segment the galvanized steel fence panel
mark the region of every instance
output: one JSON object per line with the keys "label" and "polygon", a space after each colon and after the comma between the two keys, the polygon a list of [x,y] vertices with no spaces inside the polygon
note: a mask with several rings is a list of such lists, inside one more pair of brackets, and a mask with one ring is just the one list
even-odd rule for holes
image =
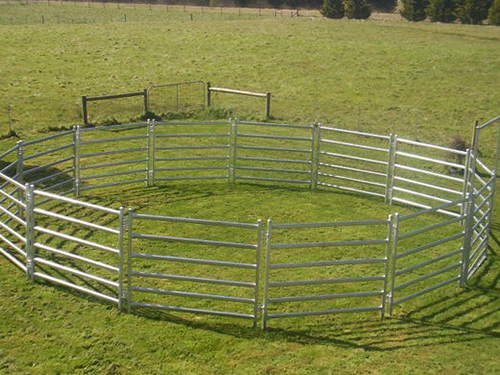
{"label": "galvanized steel fence panel", "polygon": [[149,156],[151,161],[149,165],[150,175],[150,184],[154,184],[155,181],[229,179],[230,175],[230,159],[232,143],[232,121],[205,121],[203,122],[154,122],[150,124],[149,136],[151,152]]}
{"label": "galvanized steel fence panel", "polygon": [[27,272],[26,230],[26,222],[24,213],[26,208],[25,199],[26,191],[26,187],[4,174],[0,173],[0,244],[0,253],[7,259],[24,272]]}
{"label": "galvanized steel fence panel", "polygon": [[[130,210],[128,215],[128,279],[127,300],[129,312],[132,308],[148,308],[249,319],[256,325],[259,317],[260,258],[262,235],[262,221],[255,224],[138,214]],[[199,227],[200,237],[204,234],[205,238],[194,238],[162,235],[146,234],[147,229],[139,229],[144,222],[149,222],[153,232],[163,223],[171,224],[165,228],[175,234],[184,232],[178,227],[170,228],[174,225]],[[230,232],[237,238],[242,231],[247,231],[248,242],[231,242],[226,239]],[[196,303],[188,303],[194,299],[214,302],[214,308],[199,307]],[[239,305],[251,305],[251,312],[240,310]],[[135,295],[143,293],[147,302]],[[160,242],[162,247],[154,248],[154,242]],[[223,276],[218,278],[208,276],[216,273]],[[151,295],[158,295],[163,297],[155,300]],[[164,296],[168,296],[168,305],[164,301]],[[202,289],[205,284],[209,285],[207,290]],[[221,261],[222,254],[227,256]]]}
{"label": "galvanized steel fence panel", "polygon": [[[378,311],[383,318],[387,291],[390,242],[390,224],[392,220],[390,215],[388,220],[318,223],[284,224],[276,224],[268,220],[263,313],[263,329],[267,328],[267,320],[301,316]],[[297,232],[310,229],[335,230],[329,242],[300,242],[290,241],[283,243],[275,239],[276,234],[281,231],[291,232],[282,239],[293,237]],[[380,238],[362,238],[363,229],[380,227]],[[318,301],[329,301],[320,308],[308,307],[306,303]],[[356,231],[345,238],[339,239],[340,233],[353,227]],[[346,248],[353,248],[353,254],[346,255]],[[346,301],[358,299],[356,303],[346,305]],[[373,265],[378,265],[379,273],[374,273]],[[302,237],[309,239],[312,234],[308,232]],[[278,309],[278,312],[269,312],[271,308]],[[353,288],[351,284],[362,285]],[[310,289],[320,285],[318,290]],[[346,271],[345,266],[349,267]]]}
{"label": "galvanized steel fence panel", "polygon": [[[315,126],[252,122],[240,121],[236,120],[233,129],[234,136],[233,157],[233,171],[232,178],[233,182],[242,181],[279,182],[305,184],[312,186],[315,178],[314,161]],[[292,130],[295,135],[289,135]]]}
{"label": "galvanized steel fence panel", "polygon": [[[28,224],[32,231],[32,242],[34,278],[45,280],[116,304],[121,310],[123,299],[123,252],[125,228],[123,208],[115,210],[38,190],[34,190],[31,206],[27,208],[27,213],[31,212],[31,220]],[[44,208],[36,208],[34,203],[38,198],[44,201]],[[72,208],[78,208],[78,211],[67,214]],[[113,244],[108,244],[109,236],[114,239]],[[99,240],[104,234],[106,241]]]}
{"label": "galvanized steel fence panel", "polygon": [[320,126],[318,130],[316,151],[317,169],[317,185],[370,195],[387,199],[389,192],[389,175],[392,155],[393,135],[385,136],[324,126]]}
{"label": "galvanized steel fence panel", "polygon": [[[396,135],[394,143],[394,158],[392,167],[390,203],[397,202],[420,208],[427,209],[439,204],[451,202],[466,196],[467,189],[464,176],[469,162],[469,152],[398,138]],[[464,205],[456,206],[454,212],[449,211],[449,215],[460,215]]]}
{"label": "galvanized steel fence panel", "polygon": [[[466,229],[463,224],[467,222],[465,212],[453,218],[446,214],[459,209],[467,200],[461,199],[448,203],[442,204],[433,208],[402,216],[395,215],[392,230],[391,281],[389,299],[389,314],[392,314],[393,307],[429,292],[460,280],[464,251],[467,245]],[[424,262],[420,257],[414,255],[426,253]],[[432,216],[441,211],[442,215]],[[410,226],[410,230],[405,228],[405,225]]]}

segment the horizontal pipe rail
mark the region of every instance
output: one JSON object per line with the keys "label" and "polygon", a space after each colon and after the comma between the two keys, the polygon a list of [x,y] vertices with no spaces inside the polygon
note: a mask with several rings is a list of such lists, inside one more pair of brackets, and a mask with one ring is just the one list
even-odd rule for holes
{"label": "horizontal pipe rail", "polygon": [[256,229],[260,226],[258,224],[244,223],[235,222],[221,221],[202,219],[196,219],[180,217],[175,217],[152,215],[148,215],[142,214],[132,213],[132,217],[147,220],[152,220],[174,222],[178,222],[185,223],[206,225],[235,227],[242,228]]}
{"label": "horizontal pipe rail", "polygon": [[108,187],[125,185],[129,184],[140,183],[144,182],[148,179],[145,178],[141,178],[143,179],[136,179],[116,182],[103,184],[90,186],[86,186],[79,189],[82,191]]}
{"label": "horizontal pipe rail", "polygon": [[397,151],[396,154],[398,156],[409,157],[407,158],[415,159],[423,161],[426,161],[438,164],[455,168],[459,169],[463,169],[467,168],[464,165],[450,162],[443,160],[435,159],[419,155],[407,153],[408,152]]}
{"label": "horizontal pipe rail", "polygon": [[115,172],[104,174],[85,176],[80,178],[80,181],[84,181],[88,180],[105,178],[108,177],[119,176],[128,175],[132,174],[143,173],[147,171],[147,169],[133,169],[135,170],[130,170]]}
{"label": "horizontal pipe rail", "polygon": [[303,296],[282,297],[274,298],[269,298],[266,302],[270,303],[297,302],[319,300],[329,300],[333,299],[354,298],[365,297],[378,296],[382,295],[383,291],[376,291],[372,292],[357,292],[349,293],[329,294],[325,295]]}
{"label": "horizontal pipe rail", "polygon": [[324,163],[321,162],[317,164],[319,165],[319,166],[331,168],[344,170],[361,173],[369,174],[384,177],[384,178],[387,176],[386,173],[362,169],[351,167],[343,166],[334,164]]}
{"label": "horizontal pipe rail", "polygon": [[322,138],[321,140],[320,138],[320,142],[328,144],[332,144],[337,145],[349,147],[356,148],[373,151],[377,151],[387,153],[389,152],[389,149],[382,148],[364,145],[338,141],[331,140]]}
{"label": "horizontal pipe rail", "polygon": [[350,134],[357,135],[359,135],[371,138],[376,138],[385,140],[389,140],[391,138],[388,136],[380,135],[376,134],[357,131],[345,129],[337,128],[323,126],[322,125],[321,130],[331,131]]}
{"label": "horizontal pipe rail", "polygon": [[310,153],[313,151],[311,149],[295,148],[271,147],[257,146],[243,145],[239,145],[239,143],[236,147],[237,149],[254,150],[268,151],[285,152]]}
{"label": "horizontal pipe rail", "polygon": [[213,284],[240,287],[253,288],[255,287],[255,283],[237,281],[216,279],[196,277],[189,276],[173,275],[158,273],[143,272],[137,271],[132,271],[131,274],[138,277],[153,278],[173,280],[193,282]]}
{"label": "horizontal pipe rail", "polygon": [[80,158],[85,158],[103,156],[121,154],[132,153],[139,152],[143,152],[147,150],[147,148],[133,148],[129,149],[125,149],[117,150],[107,151],[92,153],[84,153],[80,155]]}
{"label": "horizontal pipe rail", "polygon": [[277,158],[270,158],[254,157],[250,157],[238,156],[238,160],[255,161],[269,162],[286,163],[291,163],[308,165],[312,164],[310,160],[285,159]]}
{"label": "horizontal pipe rail", "polygon": [[212,149],[228,149],[230,145],[208,145],[204,146],[159,146],[155,147],[155,150],[165,151],[174,150],[192,150],[205,149],[203,150]]}
{"label": "horizontal pipe rail", "polygon": [[219,266],[236,268],[255,269],[258,267],[255,264],[241,263],[236,262],[222,261],[202,259],[189,258],[150,254],[132,253],[131,258],[145,259],[167,261],[183,263],[199,264]]}
{"label": "horizontal pipe rail", "polygon": [[253,299],[247,298],[235,297],[218,295],[210,294],[198,293],[179,291],[169,290],[165,290],[153,288],[137,287],[131,287],[131,290],[136,292],[151,293],[165,295],[170,295],[180,297],[187,297],[204,299],[225,301],[241,303],[252,304],[255,302]]}
{"label": "horizontal pipe rail", "polygon": [[343,278],[331,279],[309,280],[302,280],[290,281],[276,282],[268,283],[269,287],[277,287],[275,288],[284,287],[296,286],[311,285],[317,285],[332,284],[341,283],[364,282],[377,281],[384,280],[385,276],[372,276],[368,277],[359,277]]}
{"label": "horizontal pipe rail", "polygon": [[46,150],[36,154],[23,157],[23,161],[26,161],[52,153],[64,150],[73,147],[73,144],[70,144],[66,145],[50,149]]}
{"label": "horizontal pipe rail", "polygon": [[367,259],[355,259],[349,260],[327,261],[323,261],[303,263],[277,263],[269,265],[269,269],[282,269],[293,268],[316,267],[320,267],[342,265],[367,264],[371,264],[382,263],[386,262],[386,258],[369,258]]}
{"label": "horizontal pipe rail", "polygon": [[462,195],[463,193],[462,191],[458,191],[431,184],[426,183],[401,177],[399,176],[394,176],[394,180],[408,183],[420,186],[437,190],[457,195]]}
{"label": "horizontal pipe rail", "polygon": [[93,275],[82,271],[71,268],[45,259],[40,257],[35,257],[34,259],[35,263],[45,265],[58,270],[67,272],[71,274],[89,279],[110,287],[118,288],[118,283],[110,280]]}
{"label": "horizontal pipe rail", "polygon": [[130,136],[126,137],[109,138],[92,140],[83,141],[83,140],[79,143],[82,145],[89,145],[94,144],[109,143],[126,141],[137,140],[142,140],[147,139],[147,136]]}
{"label": "horizontal pipe rail", "polygon": [[29,183],[35,184],[39,184],[58,177],[71,173],[74,171],[74,168],[70,168],[56,173],[39,179],[31,182]]}
{"label": "horizontal pipe rail", "polygon": [[13,263],[13,264],[24,272],[28,271],[24,263],[20,261],[15,257],[13,256],[4,249],[1,246],[0,249],[0,253],[8,260]]}
{"label": "horizontal pipe rail", "polygon": [[380,311],[382,307],[378,306],[376,307],[361,307],[338,309],[332,309],[326,310],[312,311],[289,313],[285,313],[267,314],[266,317],[268,320],[277,318],[298,317],[303,316],[326,315],[330,314],[347,313],[354,313],[374,311]]}
{"label": "horizontal pipe rail", "polygon": [[413,167],[411,167],[396,163],[395,165],[394,163],[394,168],[396,168],[427,175],[444,179],[457,182],[463,183],[463,179],[457,178],[459,177],[454,177],[435,172],[430,171]]}
{"label": "horizontal pipe rail", "polygon": [[10,246],[12,249],[16,251],[23,256],[26,257],[26,252],[21,248],[7,238],[1,234],[0,235],[0,239]]}
{"label": "horizontal pipe rail", "polygon": [[109,271],[118,273],[120,268],[98,261],[69,252],[54,248],[47,245],[35,242],[34,245],[36,248],[47,251],[51,253],[89,264],[95,266],[105,269]]}
{"label": "horizontal pipe rail", "polygon": [[146,159],[136,159],[132,160],[129,160],[111,163],[104,163],[92,165],[86,165],[80,166],[80,170],[94,169],[99,168],[111,167],[124,165],[140,163],[144,163],[148,160]]}
{"label": "horizontal pipe rail", "polygon": [[155,134],[156,139],[157,138],[203,138],[205,137],[209,138],[216,137],[226,137],[230,136],[230,133],[185,133],[183,134]]}
{"label": "horizontal pipe rail", "polygon": [[440,245],[463,237],[464,233],[462,232],[451,236],[426,244],[398,254],[396,255],[396,259],[400,259],[407,256],[411,255],[424,250]]}
{"label": "horizontal pipe rail", "polygon": [[394,290],[397,291],[401,290],[407,287],[418,283],[429,279],[455,269],[461,266],[461,265],[462,264],[458,263],[443,268],[422,276],[411,280],[401,284],[394,287]]}
{"label": "horizontal pipe rail", "polygon": [[439,256],[435,258],[431,259],[425,261],[405,268],[397,271],[395,272],[395,276],[400,276],[411,271],[413,271],[438,262],[442,260],[447,259],[456,255],[460,254],[464,250],[462,249],[458,249],[460,250],[453,251],[449,253]]}
{"label": "horizontal pipe rail", "polygon": [[462,216],[455,218],[451,219],[438,223],[428,226],[420,228],[404,234],[398,235],[399,240],[410,237],[430,231],[445,226],[458,222],[464,219],[465,217],[466,216]]}
{"label": "horizontal pipe rail", "polygon": [[32,173],[45,169],[50,168],[56,165],[64,163],[70,161],[74,159],[74,156],[70,156],[50,163],[48,163],[44,165],[31,168],[24,171],[23,173],[25,176]]}
{"label": "horizontal pipe rail", "polygon": [[468,152],[460,150],[439,146],[425,143],[417,141],[407,140],[409,139],[398,138],[398,143],[403,143],[411,145],[433,149],[442,151],[456,154],[465,156]]}
{"label": "horizontal pipe rail", "polygon": [[364,194],[379,197],[385,197],[385,194],[378,193],[354,188],[342,186],[341,185],[318,182],[318,185],[323,186],[335,188],[348,191]]}
{"label": "horizontal pipe rail", "polygon": [[60,133],[41,138],[35,140],[29,141],[23,143],[23,146],[27,146],[43,142],[54,139],[63,137],[67,135],[71,135],[73,134],[73,130],[67,130],[69,131],[64,131]]}
{"label": "horizontal pipe rail", "polygon": [[56,213],[42,209],[36,208],[35,207],[34,212],[45,216],[61,220],[77,224],[90,228],[94,229],[108,233],[115,234],[119,234],[119,230],[114,229],[103,226],[90,222],[78,219],[68,216]]}
{"label": "horizontal pipe rail", "polygon": [[329,173],[318,173],[318,175],[325,177],[327,177],[348,181],[374,186],[386,188],[386,183],[382,183],[366,180],[348,177],[347,176],[331,174]]}
{"label": "horizontal pipe rail", "polygon": [[199,161],[220,160],[229,160],[229,156],[211,156],[207,157],[179,157],[167,158],[155,157],[154,161],[166,161],[170,162],[183,161]]}
{"label": "horizontal pipe rail", "polygon": [[311,125],[298,125],[292,124],[272,123],[252,122],[241,121],[237,124],[240,125],[244,125],[257,126],[274,127],[292,128],[307,129],[311,129],[314,127]]}
{"label": "horizontal pipe rail", "polygon": [[387,161],[384,161],[372,159],[350,155],[338,153],[329,152],[325,151],[320,151],[320,154],[332,157],[345,158],[347,159],[359,161],[373,163],[375,164],[387,166]]}
{"label": "horizontal pipe rail", "polygon": [[440,288],[455,282],[461,278],[457,276],[458,277],[453,277],[453,278],[446,281],[441,282],[435,285],[425,289],[419,291],[403,298],[396,300],[393,301],[393,305],[397,305],[407,301],[414,298],[418,297],[422,295]]}
{"label": "horizontal pipe rail", "polygon": [[69,235],[61,233],[39,226],[35,226],[35,230],[42,233],[67,240],[73,242],[100,250],[108,252],[115,254],[119,254],[119,251],[115,249],[105,245],[100,244]]}
{"label": "horizontal pipe rail", "polygon": [[304,223],[282,224],[272,224],[272,229],[281,229],[304,228],[333,227],[354,226],[385,225],[389,224],[387,220],[369,220],[367,221],[346,221],[334,222],[312,223]]}
{"label": "horizontal pipe rail", "polygon": [[46,192],[42,190],[35,190],[35,195],[37,195],[58,201],[81,207],[89,208],[95,210],[111,214],[119,215],[119,211],[115,210],[105,207],[74,199]]}
{"label": "horizontal pipe rail", "polygon": [[203,245],[219,246],[226,247],[230,247],[246,249],[256,249],[257,245],[241,243],[221,241],[209,240],[188,238],[167,236],[163,236],[142,234],[130,234],[131,238],[138,238],[158,241],[173,242],[187,243]]}
{"label": "horizontal pipe rail", "polygon": [[262,177],[242,176],[235,176],[235,180],[250,180],[257,181],[276,182],[295,183],[304,184],[308,184],[311,182],[308,180],[301,180],[287,179],[267,178]]}
{"label": "horizontal pipe rail", "polygon": [[96,291],[88,288],[83,287],[67,281],[56,278],[40,272],[34,272],[34,276],[56,284],[59,284],[67,287],[93,296],[99,298],[106,300],[113,303],[117,303],[119,302],[118,298],[113,297]]}
{"label": "horizontal pipe rail", "polygon": [[250,319],[254,319],[254,315],[229,312],[210,310],[191,308],[182,307],[170,306],[155,304],[140,303],[136,302],[132,302],[130,307],[137,307],[148,308],[161,309],[169,311],[182,312],[188,313],[203,314],[209,315],[222,316],[236,318]]}
{"label": "horizontal pipe rail", "polygon": [[283,140],[304,141],[312,141],[312,138],[310,137],[287,136],[280,136],[264,134],[253,134],[243,133],[239,133],[238,132],[237,137],[248,138],[270,139]]}
{"label": "horizontal pipe rail", "polygon": [[386,244],[387,240],[354,240],[348,241],[326,242],[313,242],[307,243],[285,244],[272,244],[270,249],[287,249],[298,248],[319,247],[342,246],[356,246],[376,244]]}
{"label": "horizontal pipe rail", "polygon": [[237,166],[238,171],[239,170],[250,170],[257,171],[274,172],[285,173],[306,174],[310,174],[311,172],[307,170],[303,170],[283,169],[275,168],[255,167],[247,167]]}

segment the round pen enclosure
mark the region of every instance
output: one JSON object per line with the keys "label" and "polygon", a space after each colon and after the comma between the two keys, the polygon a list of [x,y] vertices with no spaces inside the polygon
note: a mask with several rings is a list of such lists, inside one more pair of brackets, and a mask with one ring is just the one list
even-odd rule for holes
{"label": "round pen enclosure", "polygon": [[[46,280],[116,304],[120,310],[152,309],[243,318],[266,327],[272,319],[300,316],[374,311],[383,317],[397,306],[435,290],[454,284],[464,285],[486,260],[498,161],[498,143],[493,160],[482,158],[478,150],[481,132],[500,124],[500,117],[475,128],[471,150],[453,149],[396,137],[322,126],[227,121],[207,122],[161,122],[74,129],[29,142],[21,142],[1,155],[0,253],[34,280]],[[257,219],[252,207],[265,204],[265,221]],[[286,191],[285,201],[268,196],[270,191]],[[290,215],[272,215],[285,205]],[[176,181],[197,180],[193,185]],[[331,205],[330,197],[336,197],[336,205]],[[198,196],[206,197],[200,207]],[[196,215],[205,211],[214,215]]]}

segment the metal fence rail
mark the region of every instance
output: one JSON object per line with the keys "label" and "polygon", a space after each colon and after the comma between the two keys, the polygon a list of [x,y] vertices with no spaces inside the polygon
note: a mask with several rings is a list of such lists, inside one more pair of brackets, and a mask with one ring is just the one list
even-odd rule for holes
{"label": "metal fence rail", "polygon": [[[263,330],[267,325],[267,321],[272,319],[303,316],[361,312],[368,311],[378,311],[383,318],[385,309],[388,269],[390,235],[389,226],[392,220],[390,215],[388,220],[379,220],[351,222],[312,223],[290,224],[274,224],[272,220],[268,220],[263,313]],[[361,240],[357,239],[349,239],[341,241],[296,243],[276,243],[272,234],[280,230],[297,230],[307,228],[330,228],[367,227],[378,226],[388,233],[386,238]],[[297,280],[294,274],[291,280],[283,281],[273,281],[272,273],[278,270],[297,269],[316,267],[315,268],[337,267],[347,265],[369,265],[377,264],[383,266],[379,275],[369,274],[351,269],[348,274],[338,278],[330,278]],[[327,309],[303,310],[304,306],[294,311],[293,307],[285,312],[275,313],[269,313],[268,309],[272,306],[293,302],[342,300],[359,298],[360,297],[377,297],[380,303],[373,305],[373,301],[367,302],[360,302],[354,307],[342,307],[338,303]],[[298,249],[319,249],[329,249],[325,254],[321,254],[326,258],[318,261],[308,261],[309,256],[292,263],[282,263],[273,261],[273,253],[279,250],[294,251]],[[338,290],[344,285],[353,283],[368,283],[370,286],[368,291],[349,291],[325,294],[317,294],[303,289],[299,289],[300,296],[288,290],[306,286],[335,284]],[[368,257],[362,253],[356,258],[332,260],[339,256],[343,247],[365,247],[369,245],[378,249],[377,256]],[[272,297],[273,290],[287,288],[287,295],[279,297]]]}
{"label": "metal fence rail", "polygon": [[[137,307],[162,309],[171,311],[197,313],[247,319],[252,319],[255,327],[257,325],[259,310],[259,291],[260,257],[262,234],[262,221],[254,224],[172,217],[138,214],[130,210],[128,216],[128,230],[129,234],[128,251],[128,281],[127,298],[129,310]],[[151,221],[156,224],[162,222],[192,224],[203,227],[203,232],[210,237],[214,235],[211,231],[215,227],[244,229],[253,231],[255,237],[255,243],[228,242],[220,240],[164,236],[139,233],[134,227],[138,221]],[[206,245],[212,247],[228,247],[236,253],[242,250],[252,250],[254,262],[228,261],[222,261],[214,259],[170,255],[168,249],[166,254],[137,253],[134,249],[133,240],[159,241],[172,244],[176,243],[196,245]],[[135,264],[139,260],[147,261],[150,269],[151,263],[187,264],[204,266],[207,274],[212,274],[216,268],[227,268],[239,270],[246,269],[254,272],[253,280],[244,281],[225,278],[213,278],[187,275],[183,274],[167,274],[160,270],[173,268],[171,267],[159,266],[160,272],[140,271]],[[221,287],[227,286],[240,289],[250,290],[252,297],[246,297],[224,294],[223,288],[217,294],[178,290],[174,289],[165,289],[160,286],[151,287],[152,281],[148,281],[148,287],[137,286],[137,279],[178,281],[198,284],[209,284]],[[186,306],[183,298],[230,302],[238,304],[244,304],[252,306],[252,312],[248,313],[235,312],[229,307],[209,310]],[[138,292],[167,296],[182,297],[183,306],[175,306],[158,303],[137,302],[133,295]],[[180,288],[179,284],[174,284],[171,288]]]}

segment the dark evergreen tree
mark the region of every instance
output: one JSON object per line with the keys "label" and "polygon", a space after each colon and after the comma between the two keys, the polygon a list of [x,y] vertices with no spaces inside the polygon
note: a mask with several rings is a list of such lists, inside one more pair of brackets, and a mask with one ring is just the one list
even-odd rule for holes
{"label": "dark evergreen tree", "polygon": [[432,22],[438,22],[449,23],[453,22],[456,18],[455,14],[457,6],[455,0],[430,0],[429,6],[426,10],[426,12]]}
{"label": "dark evergreen tree", "polygon": [[399,13],[406,19],[410,21],[421,21],[425,19],[426,15],[425,11],[428,5],[428,0],[402,0],[402,8]]}
{"label": "dark evergreen tree", "polygon": [[500,0],[495,0],[489,10],[489,17],[488,17],[490,24],[498,26],[500,26]]}
{"label": "dark evergreen tree", "polygon": [[353,19],[366,19],[370,17],[371,13],[370,7],[367,0],[345,0],[345,14],[348,18]]}
{"label": "dark evergreen tree", "polygon": [[377,11],[388,12],[393,12],[396,8],[397,4],[397,0],[371,0],[370,2],[371,8],[377,10]]}
{"label": "dark evergreen tree", "polygon": [[488,18],[488,11],[492,4],[491,0],[459,0],[456,13],[459,20],[464,24],[481,24],[484,20]]}
{"label": "dark evergreen tree", "polygon": [[321,8],[320,11],[322,15],[328,18],[332,18],[339,19],[343,17],[344,15],[344,5],[342,0],[324,0]]}

